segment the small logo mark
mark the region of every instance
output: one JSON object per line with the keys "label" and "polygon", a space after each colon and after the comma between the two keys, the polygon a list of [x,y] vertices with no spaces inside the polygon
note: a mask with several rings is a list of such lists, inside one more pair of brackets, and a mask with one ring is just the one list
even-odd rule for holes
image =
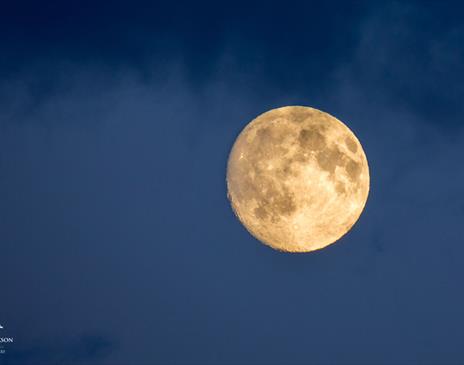
{"label": "small logo mark", "polygon": [[[14,338],[12,337],[1,337],[0,335],[0,355],[5,354],[6,352],[5,344],[13,344],[14,342]],[[4,329],[4,326],[0,324],[0,329]]]}

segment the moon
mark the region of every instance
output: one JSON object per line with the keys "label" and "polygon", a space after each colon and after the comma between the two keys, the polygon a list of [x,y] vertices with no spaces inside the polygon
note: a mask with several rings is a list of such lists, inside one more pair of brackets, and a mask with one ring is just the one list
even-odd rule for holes
{"label": "moon", "polygon": [[248,124],[236,139],[229,156],[227,167],[227,184],[228,196],[235,214],[248,231],[261,242],[277,250],[291,252],[309,252],[323,248],[337,241],[349,231],[361,215],[368,197],[370,180],[367,158],[359,141],[350,129],[335,117],[316,109],[302,106],[287,106],[268,111],[260,115]]}

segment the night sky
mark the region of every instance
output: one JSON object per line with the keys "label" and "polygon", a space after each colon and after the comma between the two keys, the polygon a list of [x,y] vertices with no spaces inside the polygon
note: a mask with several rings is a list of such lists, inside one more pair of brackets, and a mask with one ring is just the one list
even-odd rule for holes
{"label": "night sky", "polygon": [[[0,357],[0,364],[202,364],[370,364],[464,364],[464,233],[464,8],[461,2],[425,1],[394,2],[358,1],[253,2],[27,1],[2,1],[0,8],[0,279],[0,336],[15,337]],[[237,135],[248,122],[266,110],[287,105],[305,105],[326,111],[345,122],[361,141],[370,165],[371,187],[366,209],[352,230],[335,244],[310,254],[279,253],[256,241],[236,219],[227,199],[225,176],[228,154]]]}

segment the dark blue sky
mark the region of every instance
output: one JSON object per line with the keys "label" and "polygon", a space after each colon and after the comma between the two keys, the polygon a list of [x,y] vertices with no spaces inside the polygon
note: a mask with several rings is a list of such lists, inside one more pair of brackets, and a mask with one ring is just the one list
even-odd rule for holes
{"label": "dark blue sky", "polygon": [[[463,224],[464,214],[464,101],[464,7],[458,2],[390,2],[360,1],[204,3],[115,1],[19,1],[0,5],[0,323],[15,341],[0,358],[2,364],[464,364]],[[226,196],[225,171],[228,152],[241,129],[258,114],[275,107],[294,104],[311,106],[328,112],[345,122],[361,140],[371,167],[371,190],[366,209],[353,230],[336,244],[315,253],[294,255],[273,251],[252,238],[234,216]]]}

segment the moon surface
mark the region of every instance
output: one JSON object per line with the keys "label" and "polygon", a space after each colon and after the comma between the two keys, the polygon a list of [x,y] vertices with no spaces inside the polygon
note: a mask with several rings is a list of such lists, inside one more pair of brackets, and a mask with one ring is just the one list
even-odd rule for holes
{"label": "moon surface", "polygon": [[365,154],[359,141],[347,126],[333,116],[314,108],[299,106],[288,106],[271,110],[260,115],[246,126],[235,141],[228,160],[227,173],[228,196],[235,214],[250,233],[263,243],[275,249],[290,252],[307,252],[320,249],[336,241],[348,232],[358,219],[364,208],[369,192],[369,169]]}

